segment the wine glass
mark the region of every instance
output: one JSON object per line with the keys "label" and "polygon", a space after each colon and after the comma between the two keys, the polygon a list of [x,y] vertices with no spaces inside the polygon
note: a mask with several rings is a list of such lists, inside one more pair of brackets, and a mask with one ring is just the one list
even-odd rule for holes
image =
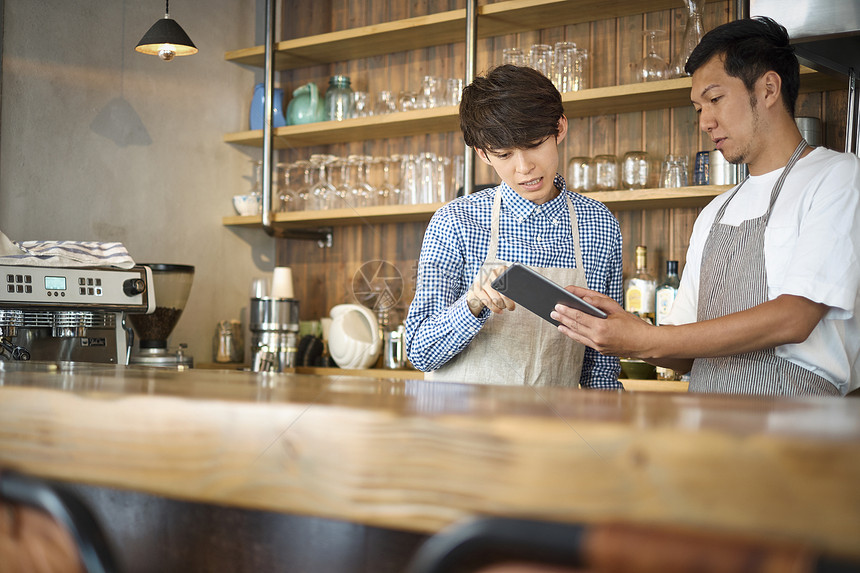
{"label": "wine glass", "polygon": [[655,41],[657,37],[665,34],[665,31],[656,29],[644,30],[643,33],[648,39],[648,54],[643,58],[639,72],[639,79],[644,82],[661,80],[669,78],[669,66],[665,59],[658,55],[655,48]]}
{"label": "wine glass", "polygon": [[393,204],[396,199],[394,188],[390,179],[390,172],[391,158],[379,156],[371,158],[371,170],[373,174],[371,186],[375,188],[376,192],[376,199],[375,203],[378,205],[386,205]]}
{"label": "wine glass", "polygon": [[311,167],[317,174],[316,180],[313,185],[311,192],[311,199],[312,209],[319,210],[323,210],[335,207],[336,188],[328,181],[327,171],[335,156],[324,154],[313,154],[310,158]]}

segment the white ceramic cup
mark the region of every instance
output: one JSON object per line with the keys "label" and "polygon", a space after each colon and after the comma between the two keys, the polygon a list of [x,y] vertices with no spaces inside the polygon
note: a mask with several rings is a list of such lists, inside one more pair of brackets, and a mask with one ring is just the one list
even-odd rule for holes
{"label": "white ceramic cup", "polygon": [[290,299],[294,297],[293,281],[292,278],[291,268],[287,267],[275,267],[272,282],[272,298],[283,298]]}

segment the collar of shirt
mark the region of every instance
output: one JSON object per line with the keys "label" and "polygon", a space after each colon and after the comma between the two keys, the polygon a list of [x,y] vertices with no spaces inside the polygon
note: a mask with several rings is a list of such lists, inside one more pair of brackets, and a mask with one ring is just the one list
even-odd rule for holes
{"label": "collar of shirt", "polygon": [[546,203],[539,205],[525,199],[503,181],[501,185],[503,203],[517,221],[521,222],[535,215],[542,215],[550,220],[562,218],[567,216],[565,195],[566,187],[565,180],[561,175],[557,174],[554,179],[553,183],[556,188],[561,190],[557,197]]}

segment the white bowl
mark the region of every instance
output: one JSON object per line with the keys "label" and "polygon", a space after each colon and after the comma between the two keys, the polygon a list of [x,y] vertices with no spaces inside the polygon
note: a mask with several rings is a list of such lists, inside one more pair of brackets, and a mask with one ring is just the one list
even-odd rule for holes
{"label": "white bowl", "polygon": [[233,198],[233,205],[236,213],[243,216],[256,215],[261,213],[262,200],[260,195],[256,194],[247,194],[245,195],[235,195]]}

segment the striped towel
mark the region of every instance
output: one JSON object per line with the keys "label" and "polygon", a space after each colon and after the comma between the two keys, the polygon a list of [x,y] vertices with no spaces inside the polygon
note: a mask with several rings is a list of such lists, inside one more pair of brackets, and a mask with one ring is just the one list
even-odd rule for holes
{"label": "striped towel", "polygon": [[114,267],[126,269],[132,268],[135,264],[122,243],[116,242],[41,241],[13,242],[0,231],[0,264],[11,265],[56,267]]}

